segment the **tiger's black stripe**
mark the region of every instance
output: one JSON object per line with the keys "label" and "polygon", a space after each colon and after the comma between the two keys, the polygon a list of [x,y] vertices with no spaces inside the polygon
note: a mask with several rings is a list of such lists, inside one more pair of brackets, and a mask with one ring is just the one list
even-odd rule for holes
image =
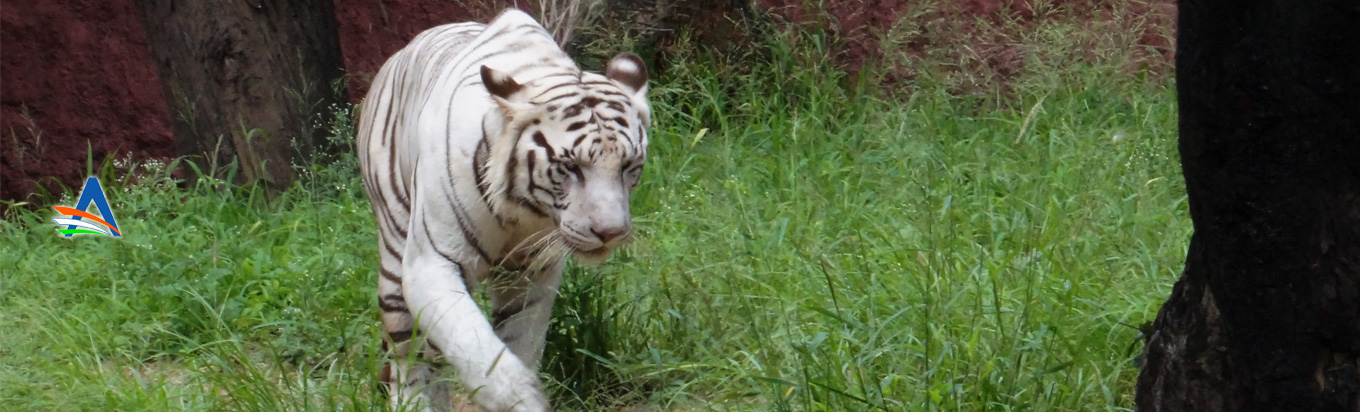
{"label": "tiger's black stripe", "polygon": [[[542,218],[548,217],[547,212],[541,209],[530,200],[518,195],[515,190],[516,186],[516,179],[512,177],[506,180],[506,188],[505,192],[508,198],[521,207]],[[507,176],[517,176],[518,158],[513,156],[508,159],[505,172]],[[515,139],[510,143],[512,148],[518,145],[523,129],[521,129],[514,133]],[[529,171],[531,176],[532,170]]]}
{"label": "tiger's black stripe", "polygon": [[533,135],[533,141],[538,145],[546,150],[547,154],[550,159],[556,157],[556,153],[552,146],[548,143],[544,134],[540,131],[536,131]]}
{"label": "tiger's black stripe", "polygon": [[[551,86],[547,88],[537,95],[530,100],[535,100],[544,95],[560,88],[567,87],[571,87],[576,86],[576,84],[564,82]],[[536,104],[545,104],[551,101],[551,100],[547,101],[537,101]],[[570,92],[571,95],[578,95],[580,92]]]}
{"label": "tiger's black stripe", "polygon": [[388,294],[380,297],[379,304],[380,309],[385,312],[410,312],[403,297],[399,294]]}
{"label": "tiger's black stripe", "polygon": [[[467,276],[462,263],[445,252],[439,249],[433,244],[429,244],[430,248],[435,251],[438,256],[455,266],[458,276],[463,282],[466,289],[471,291],[471,283]],[[427,236],[431,236],[427,222],[421,221]]]}
{"label": "tiger's black stripe", "polygon": [[380,276],[388,280],[398,284],[402,284],[402,279],[392,272],[386,268],[380,265]]}
{"label": "tiger's black stripe", "polygon": [[387,331],[386,333],[389,339],[395,344],[397,344],[408,341],[412,338],[413,334],[413,330],[403,330],[399,331]]}
{"label": "tiger's black stripe", "polygon": [[543,104],[551,103],[558,100],[571,98],[575,97],[580,96],[580,92],[570,92],[559,95],[555,96],[545,101],[541,102]]}
{"label": "tiger's black stripe", "polygon": [[403,256],[401,252],[395,249],[395,247],[391,245],[386,239],[380,241],[388,252],[399,260],[403,260]]}
{"label": "tiger's black stripe", "polygon": [[[479,193],[480,197],[485,205],[489,208],[490,197],[487,191],[487,186],[485,164],[486,159],[489,155],[489,150],[487,147],[485,138],[478,144],[473,160],[474,181]],[[483,126],[483,135],[485,136],[485,126]]]}
{"label": "tiger's black stripe", "polygon": [[454,211],[457,215],[457,223],[461,233],[468,244],[471,245],[483,262],[491,262],[492,260],[472,228],[468,227],[468,223],[471,219],[463,208],[461,202],[452,195],[446,187],[442,192],[449,203],[455,205]]}

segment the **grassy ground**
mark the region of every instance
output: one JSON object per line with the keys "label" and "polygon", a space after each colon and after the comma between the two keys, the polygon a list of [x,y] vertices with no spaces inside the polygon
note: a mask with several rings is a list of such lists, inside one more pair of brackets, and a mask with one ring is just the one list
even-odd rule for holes
{"label": "grassy ground", "polygon": [[[951,78],[922,76],[908,93],[884,97],[848,89],[817,59],[776,46],[771,63],[731,72],[692,51],[654,83],[655,124],[647,172],[633,202],[637,240],[602,267],[571,267],[557,311],[544,371],[554,398],[563,410],[923,410],[1128,410],[1140,344],[1132,326],[1151,319],[1180,270],[1190,228],[1175,148],[1175,100],[1169,83],[1126,75],[1116,63],[1029,64],[1007,96],[968,97],[947,94]],[[309,178],[271,203],[253,189],[203,182],[195,188],[176,188],[156,165],[140,167],[140,184],[107,183],[125,238],[57,238],[46,211],[19,213],[0,223],[0,410],[282,411],[383,409],[373,385],[380,363],[375,287],[377,239],[352,156],[308,166]]]}

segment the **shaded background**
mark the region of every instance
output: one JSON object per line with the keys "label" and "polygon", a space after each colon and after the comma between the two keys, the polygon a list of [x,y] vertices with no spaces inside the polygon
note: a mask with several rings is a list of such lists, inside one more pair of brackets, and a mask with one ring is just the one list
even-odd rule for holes
{"label": "shaded background", "polygon": [[[1000,0],[864,0],[824,1],[819,7],[800,0],[608,0],[601,30],[625,31],[656,72],[664,75],[666,48],[678,33],[684,33],[720,56],[748,53],[760,40],[751,34],[749,21],[759,20],[776,29],[795,25],[827,33],[828,53],[842,68],[855,75],[867,67],[879,70],[887,87],[902,84],[918,70],[911,57],[942,57],[954,64],[943,69],[970,73],[967,79],[950,88],[954,94],[1006,92],[1008,78],[1026,63],[1017,47],[1028,23],[1050,18],[1078,19],[1092,24],[1137,24],[1123,29],[1140,37],[1130,40],[1131,72],[1143,69],[1170,75],[1176,12],[1173,0],[1132,1],[1115,6],[1065,0],[1044,3],[1041,11],[1030,1]],[[171,115],[160,88],[157,71],[133,0],[8,1],[0,4],[0,200],[26,200],[34,193],[58,192],[83,180],[88,157],[97,164],[108,156],[167,159],[176,156]],[[418,33],[439,24],[470,20],[485,21],[516,1],[382,0],[334,0],[350,102],[362,100],[370,78],[387,58]],[[585,30],[568,48],[577,50],[603,37],[600,30]],[[1093,52],[1103,45],[1082,45]]]}

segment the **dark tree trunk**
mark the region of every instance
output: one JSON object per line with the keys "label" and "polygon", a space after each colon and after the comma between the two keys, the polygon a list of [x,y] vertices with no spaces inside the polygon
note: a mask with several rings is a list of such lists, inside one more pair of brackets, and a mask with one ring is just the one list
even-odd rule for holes
{"label": "dark tree trunk", "polygon": [[189,156],[203,167],[228,164],[233,158],[239,162],[241,182],[264,182],[275,191],[287,187],[295,177],[290,165],[303,162],[321,142],[323,129],[317,127],[327,120],[331,104],[345,101],[344,90],[331,84],[342,76],[342,64],[332,0],[257,0],[211,1],[137,0],[174,122],[178,154]]}
{"label": "dark tree trunk", "polygon": [[1180,117],[1180,150],[1194,230],[1183,274],[1156,318],[1137,385],[1136,403],[1138,411],[1360,411],[1360,227],[1360,2],[1349,0],[1181,0],[1180,9],[1176,71]]}

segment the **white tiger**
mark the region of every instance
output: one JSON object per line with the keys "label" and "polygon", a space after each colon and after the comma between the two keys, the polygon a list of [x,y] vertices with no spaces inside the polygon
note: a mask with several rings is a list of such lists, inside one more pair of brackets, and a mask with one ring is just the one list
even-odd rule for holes
{"label": "white tiger", "polygon": [[[611,59],[604,75],[581,71],[539,23],[523,12],[511,8],[488,23],[447,24],[424,31],[382,66],[366,98],[359,123],[358,151],[364,183],[379,229],[380,272],[379,299],[387,343],[394,346],[395,374],[390,365],[382,373],[394,403],[422,402],[426,409],[447,409],[449,387],[435,381],[435,364],[411,359],[412,346],[423,344],[416,353],[429,360],[440,355],[454,366],[477,404],[492,411],[542,411],[551,409],[536,372],[556,291],[567,254],[587,263],[603,261],[630,233],[629,195],[639,182],[646,155],[649,114],[646,67],[636,54],[624,52]],[[493,309],[488,321],[468,292],[478,284],[486,284]],[[416,330],[422,341],[410,340]]]}

